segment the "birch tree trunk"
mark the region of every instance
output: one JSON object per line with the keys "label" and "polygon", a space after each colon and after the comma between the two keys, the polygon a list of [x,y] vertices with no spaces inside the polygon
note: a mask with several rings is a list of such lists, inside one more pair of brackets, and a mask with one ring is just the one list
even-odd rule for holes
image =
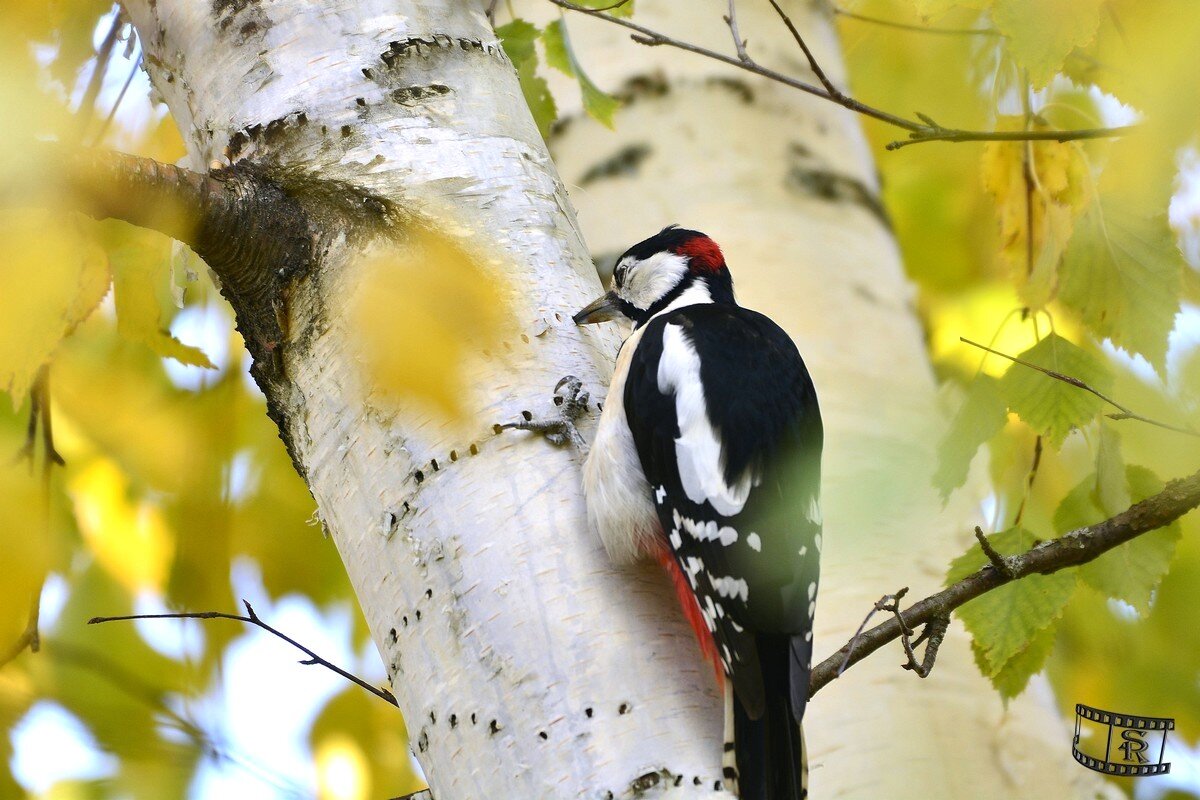
{"label": "birch tree trunk", "polygon": [[[824,657],[848,641],[879,597],[907,585],[914,599],[939,589],[949,562],[970,546],[972,525],[982,522],[978,504],[963,496],[944,510],[929,481],[942,418],[909,284],[880,197],[874,166],[856,116],[837,106],[688,53],[632,43],[625,30],[576,13],[566,19],[575,51],[597,85],[626,95],[613,133],[576,113],[552,141],[552,153],[570,189],[593,253],[610,256],[669,222],[705,231],[722,245],[741,302],[778,320],[795,339],[815,379],[826,427],[823,487],[825,537],[814,655]],[[1041,679],[1006,708],[973,663],[967,634],[956,620],[928,681],[900,668],[904,656],[898,643],[855,667],[815,697],[805,717],[813,798],[1006,798],[1099,797],[1116,791],[1073,762],[1070,732],[1057,713],[1048,685]],[[733,53],[725,2],[674,3],[663,0],[638,0],[637,23],[708,47]],[[817,83],[802,55],[767,3],[738,3],[740,28],[756,60]],[[784,3],[830,78],[846,86],[837,37],[823,3]],[[540,4],[528,1],[519,10],[533,14]],[[556,87],[556,97],[570,96],[566,85]]]}
{"label": "birch tree trunk", "polygon": [[[208,241],[242,282],[225,281],[270,409],[337,545],[403,711],[413,746],[437,800],[654,796],[720,797],[721,702],[665,584],[655,570],[615,572],[586,528],[580,488],[580,455],[522,433],[493,434],[492,423],[554,411],[550,392],[559,378],[572,373],[601,396],[618,342],[614,332],[579,331],[568,317],[602,289],[578,233],[568,199],[525,105],[514,72],[478,3],[459,0],[213,0],[126,0],[144,46],[147,69],[188,142],[192,169],[231,162],[245,174],[267,176],[287,219],[301,219],[302,236],[286,226],[261,253]],[[358,371],[346,307],[361,255],[418,218],[465,234],[491,255],[513,292],[517,332],[470,376],[479,417],[471,431],[450,428],[413,409],[399,414],[376,401]]]}

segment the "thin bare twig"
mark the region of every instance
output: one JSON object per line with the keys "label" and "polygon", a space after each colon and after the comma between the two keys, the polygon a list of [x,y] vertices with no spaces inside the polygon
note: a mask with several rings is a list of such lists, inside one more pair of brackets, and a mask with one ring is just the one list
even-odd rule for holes
{"label": "thin bare twig", "polygon": [[751,61],[747,48],[748,42],[742,38],[738,26],[736,11],[736,0],[728,0],[728,14],[723,18],[730,29],[738,57],[742,62],[747,62]]}
{"label": "thin bare twig", "polygon": [[139,54],[132,67],[120,92],[115,100],[113,105],[94,138],[93,146],[98,145],[102,141],[104,136],[115,117],[133,81],[141,67],[142,59],[142,55]]}
{"label": "thin bare twig", "polygon": [[992,565],[1002,574],[1010,578],[1014,577],[1013,569],[1007,558],[995,550],[979,526],[975,526],[974,531],[975,536],[980,545],[982,551]]}
{"label": "thin bare twig", "polygon": [[850,641],[850,648],[847,654],[847,658],[838,671],[839,676],[849,665],[849,656],[866,627],[875,614],[889,609],[889,601],[893,607],[897,605],[900,599],[904,597],[909,590],[909,587],[901,587],[896,593],[882,596],[874,605],[872,609],[866,616]]}
{"label": "thin bare twig", "polygon": [[832,9],[836,15],[862,22],[903,30],[921,33],[940,35],[977,35],[1003,37],[1003,33],[992,27],[970,28],[951,28],[931,26],[925,26],[894,21],[847,11],[840,8]]}
{"label": "thin bare twig", "polygon": [[973,131],[944,127],[923,114],[916,114],[920,122],[913,121],[861,102],[828,85],[816,86],[763,66],[752,58],[743,61],[740,56],[731,56],[660,33],[630,20],[605,14],[603,10],[580,6],[567,0],[549,0],[552,4],[564,9],[590,15],[634,31],[632,40],[647,46],[669,46],[721,62],[815,96],[832,101],[848,109],[909,132],[909,139],[890,142],[885,148],[893,150],[913,144],[932,141],[962,142],[967,141],[1033,141],[1040,140],[1065,141],[1117,137],[1133,132],[1134,126],[1070,130],[999,131]]}
{"label": "thin bare twig", "polygon": [[121,28],[124,24],[121,11],[119,9],[114,15],[111,27],[96,54],[96,63],[77,112],[77,127],[79,139],[82,140],[94,116],[95,105],[107,73],[112,52],[115,46]]}
{"label": "thin bare twig", "polygon": [[140,614],[105,617],[94,617],[88,620],[88,625],[119,621],[125,621],[143,619],[225,619],[254,625],[270,633],[305,653],[309,657],[298,662],[304,665],[321,665],[370,692],[393,706],[398,706],[396,699],[389,690],[374,686],[323,658],[307,647],[273,627],[259,618],[248,601],[242,600],[247,612],[247,616],[214,611],[202,612],[185,612],[154,614]]}
{"label": "thin bare twig", "polygon": [[[911,606],[903,612],[867,631],[857,633],[847,644],[818,664],[813,670],[810,685],[810,696],[840,676],[846,669],[917,626],[948,617],[953,611],[967,602],[1000,586],[1033,574],[1048,574],[1092,561],[1110,550],[1143,534],[1171,523],[1200,505],[1200,471],[1187,477],[1169,482],[1161,492],[1104,521],[1072,531],[1059,538],[1041,543],[1021,554],[1004,558],[1008,574],[991,564]],[[933,644],[935,629],[927,635]]]}
{"label": "thin bare twig", "polygon": [[1007,354],[964,337],[960,337],[960,341],[1044,374],[1050,377],[1090,393],[1117,409],[1119,413],[1106,415],[1111,419],[1116,420],[1133,419],[1175,432],[1200,437],[1200,432],[1155,420],[1139,414],[1104,394],[1080,379],[1060,373],[1032,363],[1026,360]]}
{"label": "thin bare twig", "polygon": [[804,54],[813,72],[827,92],[830,98],[838,102],[848,99],[830,80],[826,75],[796,27],[790,18],[775,0],[768,0],[785,25]]}

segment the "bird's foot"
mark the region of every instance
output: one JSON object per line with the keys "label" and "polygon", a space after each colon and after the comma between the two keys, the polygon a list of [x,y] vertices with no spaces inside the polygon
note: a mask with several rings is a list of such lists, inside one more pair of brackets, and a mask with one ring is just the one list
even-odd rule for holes
{"label": "bird's foot", "polygon": [[576,427],[576,421],[587,412],[590,396],[577,376],[567,375],[555,385],[553,401],[558,410],[558,418],[535,419],[530,411],[523,412],[523,418],[517,421],[496,426],[497,430],[512,429],[532,431],[543,435],[548,441],[557,446],[570,443],[582,450],[586,450],[586,443]]}

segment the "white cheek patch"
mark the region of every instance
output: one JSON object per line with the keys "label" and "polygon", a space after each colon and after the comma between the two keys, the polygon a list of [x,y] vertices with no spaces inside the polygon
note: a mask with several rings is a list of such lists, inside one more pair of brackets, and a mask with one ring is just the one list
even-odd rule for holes
{"label": "white cheek patch", "polygon": [[665,394],[674,394],[680,435],[675,442],[676,458],[683,487],[689,500],[699,504],[708,501],[717,512],[724,516],[733,516],[742,510],[755,483],[749,469],[732,487],[726,484],[722,467],[723,458],[719,437],[709,421],[700,375],[699,357],[679,326],[668,324],[663,328],[663,353],[658,366],[657,382],[659,391]]}
{"label": "white cheek patch", "polygon": [[657,253],[642,261],[634,263],[627,271],[624,281],[624,285],[618,292],[620,297],[640,309],[646,310],[680,283],[689,270],[687,257],[664,251]]}

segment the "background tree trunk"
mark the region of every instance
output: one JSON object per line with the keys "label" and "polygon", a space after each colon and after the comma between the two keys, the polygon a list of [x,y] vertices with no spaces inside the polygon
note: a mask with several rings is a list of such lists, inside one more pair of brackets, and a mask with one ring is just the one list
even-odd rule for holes
{"label": "background tree trunk", "polygon": [[[338,547],[398,697],[416,754],[439,800],[497,797],[614,797],[644,789],[644,795],[710,796],[720,775],[720,707],[708,670],[657,571],[616,572],[586,528],[580,489],[580,455],[521,433],[493,434],[491,425],[530,412],[552,414],[551,389],[563,374],[576,374],[599,396],[606,384],[617,341],[615,331],[579,331],[568,316],[601,290],[561,184],[520,94],[517,78],[477,2],[354,0],[196,3],[192,0],[129,0],[128,9],[145,47],[147,69],[189,144],[191,167],[202,170],[213,162],[257,163],[299,195],[337,196],[329,217],[311,217],[314,256],[269,302],[238,313],[270,406]],[[445,426],[414,408],[398,415],[369,394],[356,362],[345,300],[359,278],[358,256],[403,230],[364,235],[351,210],[358,195],[392,200],[409,221],[418,218],[468,236],[494,258],[493,270],[512,287],[517,329],[509,341],[470,376],[478,418],[468,430]],[[255,329],[270,329],[272,311],[288,335],[280,341],[255,341]]]}
{"label": "background tree trunk", "polygon": [[[627,97],[613,133],[574,110],[551,143],[553,156],[570,190],[589,244],[600,262],[670,222],[702,230],[721,243],[741,302],[778,320],[795,339],[816,381],[826,427],[823,492],[825,534],[815,653],[821,659],[847,642],[877,599],[906,585],[917,599],[939,588],[949,563],[972,543],[971,528],[983,515],[965,491],[945,510],[929,483],[943,417],[898,248],[881,203],[872,159],[856,116],[833,104],[672,48],[639,46],[616,26],[575,13],[566,17],[574,49],[596,84]],[[1005,706],[974,664],[965,630],[955,620],[928,681],[900,668],[904,656],[898,643],[853,668],[811,702],[804,724],[810,752],[812,798],[962,798],[1095,797],[1116,791],[1072,761],[1069,732],[1043,679],[1035,679],[1027,693]],[[732,54],[726,2],[679,3],[639,0],[635,19],[646,27]],[[816,83],[803,56],[767,3],[738,3],[740,30],[756,60]],[[783,3],[834,83],[847,87],[836,32],[821,3]],[[518,12],[548,20],[542,3],[526,0]],[[573,97],[573,87],[565,80],[554,89],[557,98]]]}

